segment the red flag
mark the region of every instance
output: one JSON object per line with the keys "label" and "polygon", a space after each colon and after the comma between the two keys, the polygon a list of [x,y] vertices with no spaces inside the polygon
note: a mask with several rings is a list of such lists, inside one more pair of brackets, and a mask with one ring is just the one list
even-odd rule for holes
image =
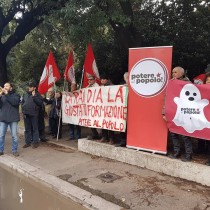
{"label": "red flag", "polygon": [[87,87],[88,85],[88,76],[92,75],[93,76],[96,78],[96,82],[100,84],[100,78],[97,66],[95,60],[93,51],[91,43],[90,45],[89,43],[88,48],[84,64],[84,72],[83,87]]}
{"label": "red flag", "polygon": [[193,78],[194,84],[203,84],[205,79],[205,74],[201,74]]}
{"label": "red flag", "polygon": [[206,139],[210,140],[210,94],[209,96],[210,89],[210,85],[206,84],[196,85],[189,82],[185,82],[180,80],[173,80],[168,83],[166,99],[165,112],[168,127],[170,131],[176,133],[187,136],[191,136],[197,138]]}
{"label": "red flag", "polygon": [[52,52],[50,51],[47,61],[45,65],[45,67],[42,74],[39,85],[38,90],[40,94],[43,94],[47,92],[49,88],[53,86],[55,82],[59,80],[61,76],[60,75],[59,71],[54,58]]}
{"label": "red flag", "polygon": [[73,63],[73,54],[74,53],[70,52],[67,65],[64,73],[64,78],[71,83],[72,83],[76,84],[75,75],[75,71]]}

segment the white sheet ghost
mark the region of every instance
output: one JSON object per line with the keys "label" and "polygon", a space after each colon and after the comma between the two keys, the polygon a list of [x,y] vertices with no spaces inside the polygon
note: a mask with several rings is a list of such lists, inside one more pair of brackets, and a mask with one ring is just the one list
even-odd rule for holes
{"label": "white sheet ghost", "polygon": [[206,118],[203,111],[204,107],[208,105],[209,101],[206,99],[201,99],[201,95],[199,90],[195,85],[191,84],[186,84],[182,89],[180,93],[180,97],[176,97],[175,96],[174,101],[177,105],[177,109],[176,114],[173,120],[174,123],[178,126],[180,126],[184,128],[188,133],[192,133],[197,130],[202,130],[205,128],[210,128],[210,123]]}

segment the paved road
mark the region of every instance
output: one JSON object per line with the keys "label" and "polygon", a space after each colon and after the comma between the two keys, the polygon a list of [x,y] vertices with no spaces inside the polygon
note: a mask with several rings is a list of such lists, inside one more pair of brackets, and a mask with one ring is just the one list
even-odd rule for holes
{"label": "paved road", "polygon": [[[179,209],[183,210],[187,210],[191,209],[198,210],[210,209],[210,188],[186,181],[161,174],[145,169],[104,158],[101,158],[83,153],[73,149],[60,147],[50,144],[41,144],[40,148],[34,149],[30,148],[22,149],[23,141],[23,137],[20,137],[20,154],[19,159],[41,169],[46,172],[52,174],[78,186],[126,208],[129,208],[135,210],[175,210]],[[11,137],[7,135],[5,153],[11,154]],[[70,142],[66,141],[67,137],[58,142],[76,148],[77,142],[73,141]]]}

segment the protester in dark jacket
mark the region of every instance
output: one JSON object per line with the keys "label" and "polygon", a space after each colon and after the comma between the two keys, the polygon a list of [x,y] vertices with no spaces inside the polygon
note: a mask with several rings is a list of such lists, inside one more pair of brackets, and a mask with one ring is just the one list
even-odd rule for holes
{"label": "protester in dark jacket", "polygon": [[[181,160],[185,162],[193,160],[192,159],[192,152],[193,154],[192,146],[192,142],[190,138],[190,137],[178,134],[171,132],[170,133],[170,137],[173,143],[174,152],[175,153],[171,155],[171,158],[176,159],[180,157],[181,155],[181,147],[180,140],[184,141],[185,151],[185,156]],[[189,82],[189,80],[185,75],[184,69],[181,67],[175,67],[172,71],[172,79],[176,79],[184,81]],[[165,116],[165,108],[163,108],[163,119],[167,121],[166,117]]]}
{"label": "protester in dark jacket", "polygon": [[43,103],[41,95],[36,91],[36,83],[34,82],[30,82],[32,83],[29,83],[27,92],[24,94],[22,102],[22,111],[24,116],[25,134],[25,144],[22,148],[26,148],[30,146],[31,144],[31,138],[33,141],[32,147],[36,149],[39,145],[39,139],[38,122],[38,118],[39,110]]}
{"label": "protester in dark jacket", "polygon": [[4,155],[4,147],[5,137],[8,126],[9,126],[12,136],[12,152],[14,156],[19,156],[18,151],[17,153],[18,145],[18,138],[17,131],[18,121],[20,120],[19,111],[20,96],[16,93],[15,92],[11,83],[5,83],[4,87],[1,92],[0,95],[0,155]]}

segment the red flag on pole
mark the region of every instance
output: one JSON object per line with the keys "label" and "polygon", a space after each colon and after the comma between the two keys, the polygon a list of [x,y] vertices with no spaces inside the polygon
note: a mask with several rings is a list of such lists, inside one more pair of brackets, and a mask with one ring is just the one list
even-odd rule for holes
{"label": "red flag on pole", "polygon": [[43,71],[40,81],[39,85],[38,90],[40,94],[43,94],[47,92],[49,88],[53,86],[55,82],[59,80],[61,76],[60,75],[59,71],[54,58],[52,52],[50,51],[48,58]]}
{"label": "red flag on pole", "polygon": [[75,75],[75,71],[73,63],[73,54],[74,53],[70,52],[67,65],[64,73],[64,78],[71,83],[72,83],[76,84]]}
{"label": "red flag on pole", "polygon": [[94,54],[93,52],[92,45],[89,43],[87,52],[84,64],[84,74],[83,87],[87,87],[88,85],[88,76],[92,75],[93,76],[96,78],[96,82],[100,84],[100,78],[97,66],[95,60]]}

